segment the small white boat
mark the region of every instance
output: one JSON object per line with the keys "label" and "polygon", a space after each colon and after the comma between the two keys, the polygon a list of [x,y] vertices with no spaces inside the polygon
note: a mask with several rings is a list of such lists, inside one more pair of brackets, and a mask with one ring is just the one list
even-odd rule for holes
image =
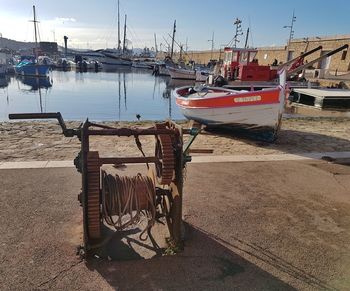
{"label": "small white boat", "polygon": [[196,80],[196,72],[197,71],[188,69],[172,67],[168,66],[167,68],[172,79],[177,79]]}
{"label": "small white boat", "polygon": [[166,66],[172,79],[194,80],[201,82],[205,82],[209,76],[209,72],[203,70],[191,69],[184,68],[170,67]]}
{"label": "small white boat", "polygon": [[239,91],[218,87],[208,87],[202,86],[197,89],[190,86],[181,87],[174,90],[176,102],[183,114],[187,119],[194,120],[209,127],[224,127],[244,129],[250,129],[257,133],[262,133],[266,136],[263,138],[272,141],[276,139],[281,122],[282,114],[286,98],[285,93],[285,77],[281,76],[280,86],[266,89],[249,91],[243,90]]}
{"label": "small white boat", "polygon": [[76,68],[76,63],[72,61],[67,59],[68,58],[59,58],[54,66],[55,69],[63,70],[64,71],[75,70]]}

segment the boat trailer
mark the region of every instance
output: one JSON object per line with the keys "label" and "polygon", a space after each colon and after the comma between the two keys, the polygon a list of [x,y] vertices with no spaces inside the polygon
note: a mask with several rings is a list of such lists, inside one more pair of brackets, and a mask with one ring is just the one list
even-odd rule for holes
{"label": "boat trailer", "polygon": [[[94,250],[103,246],[109,241],[112,235],[107,238],[101,228],[108,227],[116,232],[129,228],[139,222],[143,214],[148,218],[147,226],[141,234],[151,237],[151,227],[162,218],[169,230],[168,245],[177,250],[182,249],[183,242],[182,201],[184,177],[183,173],[186,163],[191,161],[190,146],[201,130],[198,126],[186,130],[172,121],[157,123],[151,128],[116,128],[100,124],[92,123],[88,119],[77,128],[67,128],[60,112],[56,113],[28,113],[10,114],[8,119],[57,119],[65,137],[77,137],[81,143],[81,149],[74,161],[75,166],[82,176],[82,187],[78,199],[82,207],[83,221],[83,245],[79,247],[79,254],[84,257],[93,254]],[[90,151],[90,140],[91,136],[104,136],[133,137],[143,156],[137,157],[101,157],[98,151]],[[138,164],[147,163],[148,172],[145,176],[139,173],[135,176],[121,176],[108,174],[101,167],[108,164],[116,167],[126,164]],[[139,137],[153,135],[155,139],[155,156],[145,156]],[[189,134],[190,138],[184,145],[183,134]],[[193,149],[194,152],[201,152],[201,149]],[[208,149],[202,151],[208,153]]]}

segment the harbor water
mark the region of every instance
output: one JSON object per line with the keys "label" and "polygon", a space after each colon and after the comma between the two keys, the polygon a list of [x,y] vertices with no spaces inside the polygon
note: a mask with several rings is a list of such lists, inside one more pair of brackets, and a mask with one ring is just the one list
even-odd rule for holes
{"label": "harbor water", "polygon": [[191,81],[174,81],[169,77],[153,76],[151,70],[146,70],[122,67],[114,72],[86,72],[82,73],[73,71],[52,71],[48,78],[38,78],[18,76],[6,76],[0,80],[0,121],[8,121],[8,113],[35,112],[61,112],[65,120],[84,120],[88,118],[95,121],[135,121],[140,114],[140,120],[158,120],[171,119],[175,120],[184,119],[176,105],[172,94],[175,87],[191,84]]}

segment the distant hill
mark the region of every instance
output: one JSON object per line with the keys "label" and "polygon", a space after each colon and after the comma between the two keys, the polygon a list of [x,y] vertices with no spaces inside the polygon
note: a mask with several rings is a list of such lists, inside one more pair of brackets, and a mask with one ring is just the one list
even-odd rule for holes
{"label": "distant hill", "polygon": [[23,50],[30,50],[34,48],[35,47],[35,43],[33,42],[25,42],[17,41],[1,37],[0,38],[0,48],[4,48],[16,51]]}
{"label": "distant hill", "polygon": [[[32,49],[36,47],[34,42],[24,42],[13,40],[6,38],[0,37],[0,48],[7,49],[17,52],[21,51],[23,52],[24,51],[29,52],[27,51],[32,51]],[[86,49],[82,49],[68,48],[68,53],[75,53],[85,51],[90,51],[92,50]],[[139,55],[143,53],[145,53],[145,49],[138,48],[134,48],[133,51],[134,55]],[[65,50],[62,46],[58,46],[58,50],[62,52]],[[148,53],[153,56],[154,52],[150,50],[147,50]]]}

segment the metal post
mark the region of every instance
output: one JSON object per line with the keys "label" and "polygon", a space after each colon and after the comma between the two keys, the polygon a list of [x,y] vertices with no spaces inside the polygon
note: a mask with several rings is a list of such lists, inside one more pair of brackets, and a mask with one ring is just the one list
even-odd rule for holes
{"label": "metal post", "polygon": [[173,34],[172,39],[171,52],[170,56],[172,60],[173,56],[174,43],[176,28],[176,20],[174,21]]}
{"label": "metal post", "polygon": [[208,42],[211,42],[211,61],[213,59],[213,55],[214,45],[214,30],[212,34],[212,39],[208,40]]}
{"label": "metal post", "polygon": [[67,57],[67,43],[68,37],[66,36],[64,36],[64,40],[65,50],[65,57]]}

